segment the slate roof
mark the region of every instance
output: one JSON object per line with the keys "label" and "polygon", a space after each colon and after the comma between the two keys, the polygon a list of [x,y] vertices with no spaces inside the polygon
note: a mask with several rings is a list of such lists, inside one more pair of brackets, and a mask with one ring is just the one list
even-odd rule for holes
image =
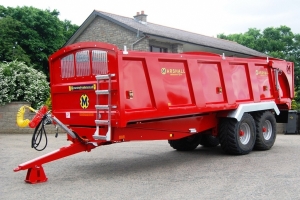
{"label": "slate roof", "polygon": [[[185,43],[189,43],[217,49],[225,50],[235,52],[252,56],[261,56],[263,57],[268,56],[264,54],[234,42],[222,39],[220,39],[203,35],[182,30],[168,27],[148,22],[146,23],[142,23],[133,18],[126,17],[118,15],[96,10],[92,13],[78,30],[77,33],[82,28],[86,27],[85,23],[90,23],[97,16],[99,16],[115,23],[123,27],[135,32],[139,31],[141,35],[142,34],[157,36],[180,41]],[[75,33],[72,37],[76,35]]]}

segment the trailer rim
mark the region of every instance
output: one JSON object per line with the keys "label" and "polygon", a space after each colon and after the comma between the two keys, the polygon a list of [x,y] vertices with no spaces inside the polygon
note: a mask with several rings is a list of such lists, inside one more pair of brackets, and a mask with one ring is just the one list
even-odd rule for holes
{"label": "trailer rim", "polygon": [[265,120],[263,124],[263,128],[262,130],[264,139],[267,140],[269,140],[271,138],[273,130],[271,122],[269,120]]}
{"label": "trailer rim", "polygon": [[245,123],[242,123],[240,126],[240,138],[239,138],[241,143],[244,145],[248,144],[250,140],[251,134],[251,132],[249,124]]}

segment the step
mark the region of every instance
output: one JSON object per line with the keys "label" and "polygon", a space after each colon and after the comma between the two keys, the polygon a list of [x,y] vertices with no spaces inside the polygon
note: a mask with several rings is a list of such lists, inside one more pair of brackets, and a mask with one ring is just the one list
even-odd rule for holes
{"label": "step", "polygon": [[109,120],[95,120],[96,125],[109,125]]}
{"label": "step", "polygon": [[[95,108],[101,110],[108,110],[109,109],[109,105],[95,105]],[[113,109],[117,108],[117,106],[113,105],[110,107]]]}
{"label": "step", "polygon": [[96,140],[106,140],[106,136],[100,135],[93,135],[93,138]]}
{"label": "step", "polygon": [[98,95],[107,95],[111,92],[108,90],[97,90],[94,92]]}
{"label": "step", "polygon": [[115,74],[109,74],[105,75],[96,75],[95,78],[96,76],[96,80],[106,80],[110,79],[110,78],[115,76]]}

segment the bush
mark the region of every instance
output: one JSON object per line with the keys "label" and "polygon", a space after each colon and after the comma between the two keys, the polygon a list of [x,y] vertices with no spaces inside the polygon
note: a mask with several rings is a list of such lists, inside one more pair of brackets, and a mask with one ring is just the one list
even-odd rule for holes
{"label": "bush", "polygon": [[45,103],[45,104],[48,108],[48,110],[52,110],[52,101],[51,96],[50,94],[48,98]]}
{"label": "bush", "polygon": [[28,66],[22,62],[17,61],[8,62],[0,63],[0,105],[3,105],[12,101],[25,101],[31,103],[32,107],[37,108],[44,104],[49,96],[50,91],[49,84],[47,81],[46,75]]}

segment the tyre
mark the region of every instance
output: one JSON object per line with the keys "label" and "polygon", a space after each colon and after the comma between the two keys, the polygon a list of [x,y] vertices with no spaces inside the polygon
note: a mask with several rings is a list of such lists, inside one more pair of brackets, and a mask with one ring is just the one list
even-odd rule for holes
{"label": "tyre", "polygon": [[225,118],[221,119],[219,123],[219,127],[220,143],[222,148],[226,153],[238,155],[242,155],[247,154],[252,151],[253,148],[256,140],[255,122],[253,118],[250,114],[246,113],[245,113],[240,121],[235,120],[237,119],[229,118]]}
{"label": "tyre", "polygon": [[204,135],[201,135],[199,144],[205,147],[215,147],[219,145],[220,143],[218,138],[214,136],[210,135],[208,135],[202,134]]}
{"label": "tyre", "polygon": [[187,137],[176,140],[168,140],[168,142],[172,148],[173,148],[179,151],[189,151],[193,150],[199,145],[199,141],[200,139],[199,135],[194,135]]}
{"label": "tyre", "polygon": [[256,141],[254,147],[254,149],[259,150],[268,150],[274,145],[276,138],[276,121],[275,116],[269,111],[265,111],[267,112],[258,112],[253,115],[255,121],[256,127]]}

